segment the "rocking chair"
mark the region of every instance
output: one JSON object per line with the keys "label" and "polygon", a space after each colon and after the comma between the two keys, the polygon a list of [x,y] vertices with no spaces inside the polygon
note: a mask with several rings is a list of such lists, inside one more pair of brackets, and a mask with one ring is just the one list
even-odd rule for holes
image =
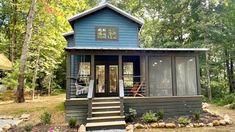
{"label": "rocking chair", "polygon": [[136,82],[131,90],[132,93],[135,98],[137,95],[143,97],[145,96],[141,94],[140,91],[144,84],[144,82],[143,80],[140,84],[140,82]]}

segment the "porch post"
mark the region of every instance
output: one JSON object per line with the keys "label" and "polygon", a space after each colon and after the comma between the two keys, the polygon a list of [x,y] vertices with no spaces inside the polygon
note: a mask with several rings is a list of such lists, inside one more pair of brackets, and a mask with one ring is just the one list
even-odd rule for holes
{"label": "porch post", "polygon": [[201,95],[201,91],[200,80],[200,70],[199,61],[199,57],[197,53],[196,58],[196,71],[197,85],[197,94],[200,95]]}
{"label": "porch post", "polygon": [[[91,80],[94,80],[95,83],[95,56],[93,55],[91,55]],[[91,94],[94,95],[94,93]],[[94,90],[93,89],[93,91],[94,91]],[[93,95],[93,97],[94,97],[94,96]]]}
{"label": "porch post", "polygon": [[172,94],[173,96],[177,96],[177,91],[176,78],[176,65],[175,56],[171,56],[171,61],[172,59],[171,63],[172,71],[172,91],[173,89]]}
{"label": "porch post", "polygon": [[68,51],[67,53],[66,60],[66,99],[70,99],[70,92],[71,82],[70,84],[71,79],[70,81],[71,75],[70,76],[71,73],[71,69],[70,71],[71,67],[70,68],[71,64],[70,61],[71,63],[71,55]]}
{"label": "porch post", "polygon": [[148,77],[149,73],[149,62],[148,55],[145,55],[144,58],[144,65],[145,69],[144,67],[145,73],[145,81],[146,85],[145,83],[146,87],[146,96],[149,96],[149,90],[150,92],[149,87],[149,75]]}
{"label": "porch post", "polygon": [[118,76],[119,74],[119,80],[122,80],[122,55],[119,55],[118,58],[118,63],[119,71]]}

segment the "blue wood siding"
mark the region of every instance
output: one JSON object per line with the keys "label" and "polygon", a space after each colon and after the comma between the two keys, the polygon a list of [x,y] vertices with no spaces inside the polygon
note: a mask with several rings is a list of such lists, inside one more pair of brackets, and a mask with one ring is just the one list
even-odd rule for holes
{"label": "blue wood siding", "polygon": [[67,43],[67,47],[71,47],[75,46],[74,39],[73,35],[68,36],[66,37]]}
{"label": "blue wood siding", "polygon": [[[138,25],[134,22],[123,16],[107,8],[106,8],[104,9],[103,9],[78,20],[74,22],[74,27],[75,35],[74,33],[75,46],[82,47],[113,47],[118,48],[118,47],[122,48],[127,47],[139,47],[138,33],[139,29]],[[119,36],[118,40],[96,40],[96,27],[98,26],[113,26],[118,28],[119,30]]]}

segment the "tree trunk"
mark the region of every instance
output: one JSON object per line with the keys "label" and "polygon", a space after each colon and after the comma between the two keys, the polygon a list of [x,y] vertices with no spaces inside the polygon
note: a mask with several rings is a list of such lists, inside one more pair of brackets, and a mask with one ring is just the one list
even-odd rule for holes
{"label": "tree trunk", "polygon": [[230,93],[234,93],[235,91],[235,86],[234,73],[233,68],[234,70],[233,65],[233,61],[231,57],[230,59],[230,77],[231,81],[230,84],[231,82],[230,86],[231,85],[230,89]]}
{"label": "tree trunk", "polygon": [[36,62],[35,66],[33,79],[32,82],[32,100],[34,100],[35,92],[36,81],[37,77],[37,73],[39,65],[38,66],[40,55],[40,47],[38,44],[37,51],[38,52],[37,55]]}
{"label": "tree trunk", "polygon": [[24,77],[26,65],[27,59],[27,55],[32,34],[33,22],[34,17],[36,8],[36,1],[38,0],[32,0],[31,3],[31,5],[28,16],[27,17],[27,21],[26,32],[24,41],[22,49],[22,52],[20,60],[19,76],[18,81],[17,94],[16,102],[21,103],[25,101],[24,96]]}
{"label": "tree trunk", "polygon": [[225,59],[226,69],[228,81],[229,91],[230,93],[232,89],[232,84],[231,86],[232,82],[231,77],[231,72],[230,74],[231,70],[230,72],[230,66],[229,57],[230,59],[227,49],[224,50],[225,55]]}
{"label": "tree trunk", "polygon": [[16,54],[15,56],[16,51],[15,53],[16,43],[16,31],[17,17],[17,0],[12,0],[13,4],[13,9],[12,24],[12,36],[11,51],[11,60],[13,63],[15,58]]}

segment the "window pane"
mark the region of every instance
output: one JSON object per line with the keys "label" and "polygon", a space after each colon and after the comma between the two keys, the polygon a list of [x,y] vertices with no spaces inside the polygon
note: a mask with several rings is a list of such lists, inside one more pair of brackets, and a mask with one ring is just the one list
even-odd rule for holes
{"label": "window pane", "polygon": [[108,28],[107,32],[108,30],[108,39],[117,39],[117,30],[114,28]]}
{"label": "window pane", "polygon": [[133,75],[124,75],[123,79],[124,77],[124,87],[133,87]]}
{"label": "window pane", "polygon": [[97,39],[106,39],[106,29],[104,28],[97,28]]}
{"label": "window pane", "polygon": [[176,57],[176,70],[177,88],[177,95],[197,95],[197,85],[196,70],[195,57]]}
{"label": "window pane", "polygon": [[169,57],[150,57],[149,60],[149,74],[150,92],[150,96],[171,96],[172,94],[172,83],[171,66],[171,58]]}

